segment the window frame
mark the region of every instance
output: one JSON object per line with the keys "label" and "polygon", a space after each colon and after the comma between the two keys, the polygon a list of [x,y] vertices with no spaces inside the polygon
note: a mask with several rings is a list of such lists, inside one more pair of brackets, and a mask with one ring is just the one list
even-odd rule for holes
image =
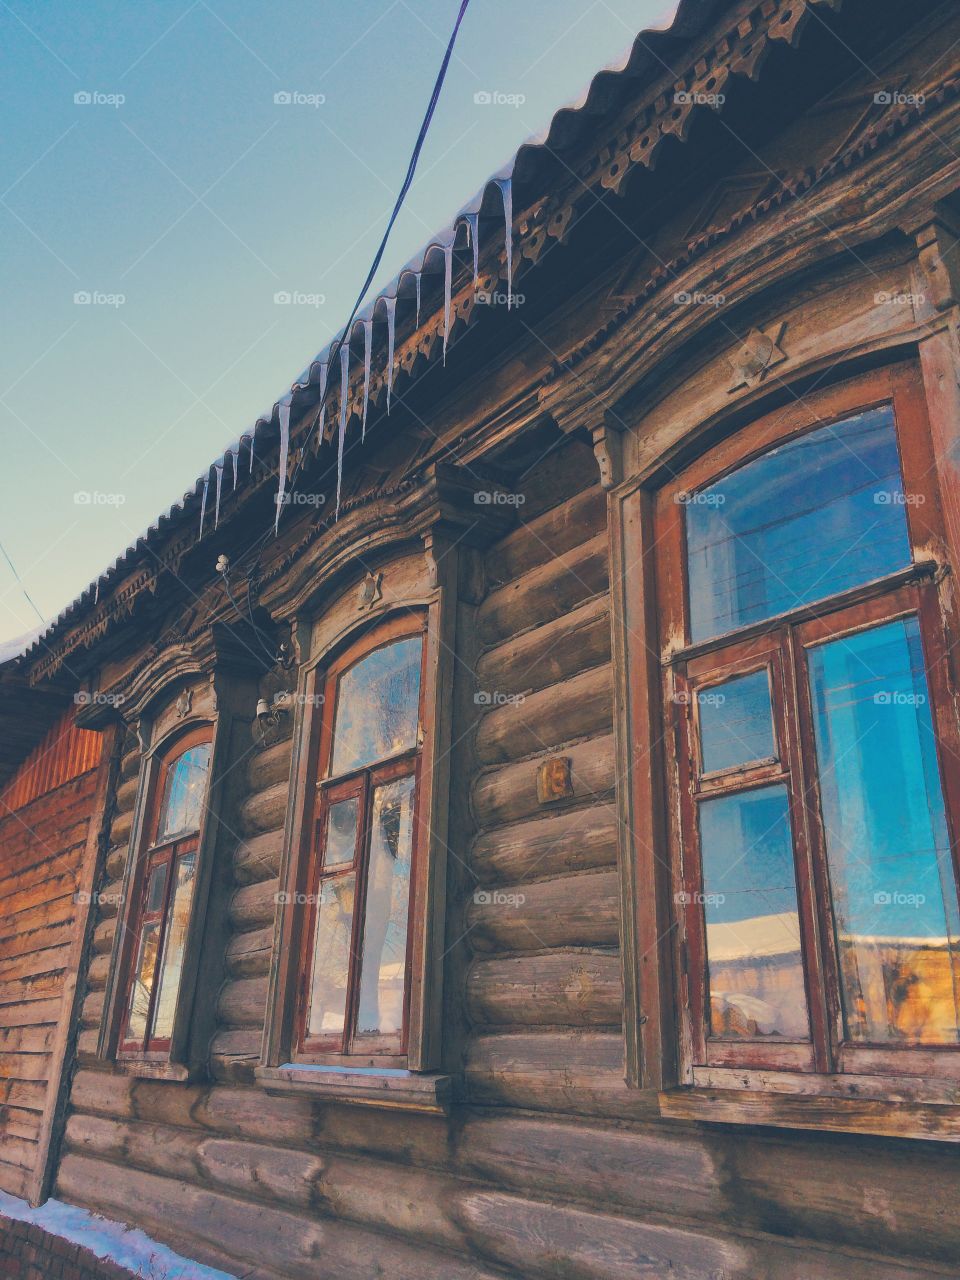
{"label": "window frame", "polygon": [[[687,434],[620,485],[612,497],[611,576],[623,585],[613,604],[614,659],[626,712],[616,730],[623,785],[617,790],[624,830],[630,833],[632,856],[622,864],[628,1083],[658,1091],[661,1114],[691,1119],[935,1137],[960,1123],[960,1117],[944,1117],[958,1099],[951,1076],[906,1074],[902,1062],[864,1062],[864,1070],[833,1074],[790,1066],[694,1066],[690,1034],[682,1015],[684,954],[676,914],[676,832],[682,792],[675,762],[683,753],[670,720],[672,687],[666,676],[678,654],[705,664],[735,639],[764,648],[764,633],[789,621],[811,627],[841,604],[869,609],[884,590],[914,591],[915,608],[923,614],[925,653],[932,628],[943,651],[955,643],[948,576],[951,527],[942,506],[953,496],[941,457],[934,457],[934,410],[920,365],[907,360],[864,373],[835,370],[832,384],[802,397],[784,386],[748,399],[757,406],[750,420],[737,404]],[[699,488],[795,436],[884,402],[894,403],[905,493],[922,492],[925,502],[906,506],[914,564],[898,575],[709,640],[691,645],[683,613],[685,580],[668,545],[682,539],[682,508],[671,495]],[[948,822],[957,820],[957,781],[942,764],[943,744],[957,742],[955,672],[928,656],[927,669]],[[880,1110],[892,1097],[912,1108],[895,1118]],[[917,1069],[928,1070],[932,1054]]]}
{"label": "window frame", "polygon": [[[132,905],[123,922],[124,935],[117,967],[117,1004],[115,1016],[115,1059],[118,1064],[165,1064],[171,1061],[177,1018],[181,1002],[179,986],[174,1013],[174,1030],[169,1037],[158,1038],[150,1035],[155,1012],[163,950],[173,906],[176,864],[183,855],[193,852],[196,860],[189,916],[193,921],[197,908],[201,854],[209,809],[212,781],[214,740],[214,724],[203,722],[166,737],[146,765],[144,818],[137,835],[132,869],[128,882],[129,899]],[[192,748],[204,744],[210,748],[206,787],[200,823],[196,831],[174,833],[164,841],[157,838],[166,780],[172,767]],[[138,1048],[137,1042],[125,1038],[129,1018],[131,991],[136,978],[135,969],[143,923],[145,901],[152,870],[165,863],[168,867],[163,905],[158,915],[160,929],[157,947],[157,970],[149,1002],[145,1037]]]}
{"label": "window frame", "polygon": [[[425,835],[420,822],[421,785],[427,669],[426,614],[414,611],[390,617],[351,642],[326,668],[323,674],[323,711],[311,732],[318,736],[315,781],[301,821],[309,846],[302,878],[305,909],[297,928],[299,935],[300,979],[294,994],[293,1033],[290,1061],[321,1065],[393,1066],[407,1057],[416,896]],[[400,1037],[361,1037],[355,1029],[363,953],[362,941],[368,885],[371,835],[370,807],[375,787],[412,775],[414,779],[410,888],[407,921],[402,1031]],[[331,774],[341,678],[356,665],[379,650],[414,636],[421,639],[416,741],[414,747],[341,774]],[[306,1023],[321,880],[345,877],[352,870],[356,877],[355,902],[351,932],[347,1003],[343,1033],[337,1038],[307,1037]],[[353,863],[333,873],[323,871],[322,824],[332,802],[358,795],[358,826]]]}

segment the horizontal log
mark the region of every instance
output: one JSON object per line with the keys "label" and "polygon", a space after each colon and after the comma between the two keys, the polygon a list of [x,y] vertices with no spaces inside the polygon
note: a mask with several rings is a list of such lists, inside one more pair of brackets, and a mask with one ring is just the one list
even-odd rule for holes
{"label": "horizontal log", "polygon": [[569,1031],[477,1035],[470,1040],[466,1056],[465,1073],[469,1099],[473,1104],[518,1107],[531,1110],[617,1118],[660,1117],[656,1097],[627,1087],[624,1077],[624,1046],[621,1032]]}
{"label": "horizontal log", "polygon": [[542,806],[537,795],[537,767],[547,756],[490,768],[475,781],[472,791],[472,806],[478,826],[484,830],[497,825],[516,822],[537,813],[555,813],[578,804],[608,797],[614,789],[616,773],[614,745],[612,734],[570,746],[559,753],[571,760],[571,777],[574,794],[571,799]]}
{"label": "horizontal log", "polygon": [[234,935],[227,948],[227,969],[230,977],[258,977],[265,976],[269,970],[273,941],[273,925],[256,930]]}
{"label": "horizontal log", "polygon": [[105,860],[105,868],[107,877],[112,880],[117,880],[121,879],[126,868],[128,853],[128,845],[119,845],[111,848],[108,853]]}
{"label": "horizontal log", "polygon": [[128,844],[133,825],[133,810],[131,809],[116,814],[112,821],[109,833],[109,847]]}
{"label": "horizontal log", "polygon": [[[476,752],[481,764],[494,764],[557,748],[559,744],[612,730],[612,674],[609,665],[604,665],[583,672],[563,682],[528,695],[512,695],[508,701],[493,707],[484,714],[477,728]],[[496,699],[500,691],[484,691],[484,696]]]}
{"label": "horizontal log", "polygon": [[474,842],[470,857],[470,867],[483,885],[509,881],[514,882],[615,865],[617,857],[618,815],[613,804],[599,804],[580,808],[555,811],[545,807],[542,815],[522,822],[484,832]]}
{"label": "horizontal log", "polygon": [[507,582],[568,551],[604,530],[606,521],[606,494],[598,484],[586,489],[508,533],[497,545],[491,557],[490,574],[496,574],[499,581]]}
{"label": "horizontal log", "polygon": [[622,1017],[622,983],[619,956],[607,953],[565,952],[532,956],[476,961],[469,970],[466,989],[468,1013],[475,1024],[520,1026],[553,1025],[578,1027],[619,1025]]}
{"label": "horizontal log", "polygon": [[78,1061],[83,1063],[95,1060],[97,1056],[99,1033],[99,1029],[93,1028],[81,1029],[78,1035],[76,1051]]}
{"label": "horizontal log", "polygon": [[117,926],[117,921],[115,917],[109,917],[99,921],[94,930],[92,944],[93,952],[100,954],[109,954],[112,948]]}
{"label": "horizontal log", "polygon": [[248,884],[275,878],[279,873],[284,837],[284,831],[282,826],[271,831],[249,838],[238,845],[234,853],[234,877],[238,884]]}
{"label": "horizontal log", "polygon": [[267,980],[263,978],[236,979],[226,983],[221,991],[217,1008],[219,1020],[225,1025],[231,1027],[263,1027],[267,998]]}
{"label": "horizontal log", "polygon": [[80,1019],[80,1026],[86,1028],[94,1028],[99,1027],[102,1017],[104,1006],[105,994],[103,990],[92,990],[85,997],[82,1005]]}
{"label": "horizontal log", "polygon": [[121,782],[125,782],[129,779],[139,776],[141,761],[141,754],[139,748],[135,745],[131,748],[125,750],[121,758],[118,777]]}
{"label": "horizontal log", "polygon": [[97,990],[105,989],[110,972],[111,960],[110,954],[94,954],[87,968],[86,975],[87,983],[90,988]]}
{"label": "horizontal log", "polygon": [[618,873],[612,870],[509,885],[475,891],[466,915],[471,941],[476,949],[484,951],[525,951],[564,946],[616,946],[619,941],[620,886]]}
{"label": "horizontal log", "polygon": [[98,893],[97,902],[98,920],[117,916],[124,899],[124,888],[123,881],[118,879],[104,884]]}
{"label": "horizontal log", "polygon": [[603,532],[516,580],[490,592],[476,614],[479,637],[485,645],[493,645],[512,635],[527,630],[534,619],[538,626],[575,608],[589,598],[608,590],[607,535]]}
{"label": "horizontal log", "polygon": [[246,771],[248,790],[252,792],[265,790],[280,782],[288,782],[289,778],[292,753],[292,738],[289,732],[285,738],[250,754],[247,760]]}
{"label": "horizontal log", "polygon": [[459,1217],[475,1248],[490,1260],[518,1270],[525,1277],[575,1276],[580,1280],[694,1280],[720,1275],[725,1280],[757,1280],[758,1276],[789,1280],[835,1280],[839,1274],[848,1280],[917,1280],[920,1273],[913,1264],[843,1251],[808,1240],[787,1241],[768,1235],[740,1236],[697,1225],[646,1222],[566,1205],[551,1205],[508,1193],[480,1191],[459,1201]]}
{"label": "horizontal log", "polygon": [[255,930],[272,924],[276,914],[279,885],[276,879],[239,887],[234,893],[230,901],[229,914],[233,928],[237,931]]}
{"label": "horizontal log", "polygon": [[255,1069],[260,1062],[262,1042],[262,1027],[238,1029],[220,1029],[210,1043],[209,1064],[212,1079],[219,1083],[252,1085],[256,1084]]}
{"label": "horizontal log", "polygon": [[241,805],[239,825],[240,835],[246,839],[284,826],[288,793],[288,783],[285,779],[262,791],[251,793]]}
{"label": "horizontal log", "polygon": [[115,793],[115,810],[116,814],[132,812],[135,807],[139,784],[139,773],[135,773],[132,777],[121,779]]}
{"label": "horizontal log", "polygon": [[581,606],[506,641],[483,654],[477,664],[477,684],[480,689],[501,691],[507,694],[539,689],[559,682],[583,670],[610,662],[611,638],[608,597],[604,595],[589,600]]}
{"label": "horizontal log", "polygon": [[71,1202],[141,1226],[149,1233],[195,1259],[241,1274],[243,1266],[249,1271],[250,1260],[263,1258],[292,1280],[315,1280],[319,1273],[327,1280],[355,1280],[359,1276],[384,1275],[384,1260],[388,1257],[391,1280],[496,1280],[488,1269],[458,1254],[330,1218],[308,1216],[163,1177],[68,1153],[61,1163],[56,1194]]}

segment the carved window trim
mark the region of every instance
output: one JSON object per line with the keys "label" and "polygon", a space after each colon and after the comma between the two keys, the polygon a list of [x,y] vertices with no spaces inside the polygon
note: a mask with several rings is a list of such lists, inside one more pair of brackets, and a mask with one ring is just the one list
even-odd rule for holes
{"label": "carved window trim", "polygon": [[[272,1093],[300,1093],[348,1102],[433,1112],[447,1109],[452,1079],[442,1071],[441,1017],[447,857],[446,834],[449,798],[450,689],[453,681],[457,587],[457,555],[451,550],[440,568],[433,554],[415,556],[418,569],[405,594],[396,599],[384,586],[384,597],[358,607],[357,587],[349,588],[323,612],[298,620],[298,633],[310,653],[301,669],[295,710],[293,759],[272,958],[264,1046],[256,1077]],[[314,861],[315,803],[322,786],[321,750],[329,750],[329,721],[335,710],[325,696],[342,670],[383,644],[386,636],[397,638],[419,634],[425,639],[421,671],[416,830],[408,927],[409,952],[405,1052],[346,1054],[299,1045],[297,1020],[300,979],[309,945],[308,880]],[[389,561],[384,568],[387,585],[394,575]]]}
{"label": "carved window trim", "polygon": [[[665,702],[662,615],[680,595],[664,579],[656,518],[658,495],[689,467],[695,472],[704,450],[686,440],[669,460],[660,459],[648,472],[630,477],[611,495],[611,580],[621,584],[613,603],[614,656],[623,709],[617,728],[619,776],[618,798],[627,844],[622,866],[628,1084],[658,1092],[661,1113],[675,1118],[960,1140],[960,1113],[953,1081],[915,1075],[891,1075],[878,1061],[875,1074],[827,1074],[792,1069],[785,1062],[777,1073],[743,1064],[738,1067],[694,1068],[680,1004],[682,961],[672,873],[676,848],[667,783],[676,749],[664,713]],[[798,420],[821,405],[826,420],[899,396],[909,423],[897,423],[901,441],[905,429],[920,434],[922,448],[932,456],[937,437],[937,405],[916,364],[903,364],[878,373],[856,376],[767,417]],[[925,546],[913,541],[916,562],[928,557],[932,564],[917,564],[911,578],[944,577],[951,558],[949,511],[940,508],[954,496],[942,457],[924,483],[934,529]],[[746,428],[735,418],[731,449],[743,462],[749,454],[740,444],[766,421],[758,412]],[[941,719],[956,720],[956,689],[938,691]],[[667,649],[682,645],[674,617]],[[718,456],[725,446],[714,446],[705,457]],[[773,438],[790,435],[789,422]],[[723,433],[715,425],[713,441]]]}

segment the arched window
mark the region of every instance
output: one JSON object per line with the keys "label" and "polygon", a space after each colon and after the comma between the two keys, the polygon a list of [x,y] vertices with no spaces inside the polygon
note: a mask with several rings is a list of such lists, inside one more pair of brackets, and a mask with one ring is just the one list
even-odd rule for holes
{"label": "arched window", "polygon": [[129,925],[132,935],[131,958],[120,1034],[119,1055],[124,1058],[166,1054],[170,1047],[196,878],[198,850],[205,806],[211,749],[210,730],[202,727],[181,738],[161,761],[154,781],[137,874],[133,879],[138,897]]}
{"label": "arched window", "polygon": [[311,856],[306,883],[301,980],[297,999],[296,1042],[301,1053],[379,1056],[401,1055],[406,1049],[410,941],[409,928],[413,866],[418,844],[417,806],[422,734],[423,619],[416,615],[405,615],[374,630],[331,665],[326,674],[315,793]]}
{"label": "arched window", "polygon": [[934,464],[917,381],[904,371],[822,396],[815,408],[802,402],[764,418],[693,465],[657,499],[659,596],[668,742],[676,745],[670,771],[675,916],[678,933],[684,1078],[723,1083],[725,1069],[960,1078],[960,1024],[960,905],[957,869],[957,727],[949,658],[951,642],[936,555],[943,542]]}

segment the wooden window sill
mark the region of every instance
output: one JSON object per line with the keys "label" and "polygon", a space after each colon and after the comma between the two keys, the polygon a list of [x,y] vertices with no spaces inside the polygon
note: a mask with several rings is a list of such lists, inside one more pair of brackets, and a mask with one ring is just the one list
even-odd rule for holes
{"label": "wooden window sill", "polygon": [[960,1143],[960,1104],[906,1100],[900,1098],[820,1096],[737,1089],[716,1089],[689,1087],[664,1091],[659,1094],[660,1114],[666,1118],[725,1125],[748,1125],[861,1134]]}
{"label": "wooden window sill", "polygon": [[277,1067],[260,1066],[255,1073],[257,1080],[269,1095],[299,1095],[320,1100],[434,1114],[448,1114],[452,1087],[452,1077],[441,1074],[418,1074],[407,1070],[376,1067],[316,1066],[305,1064],[285,1064]]}

